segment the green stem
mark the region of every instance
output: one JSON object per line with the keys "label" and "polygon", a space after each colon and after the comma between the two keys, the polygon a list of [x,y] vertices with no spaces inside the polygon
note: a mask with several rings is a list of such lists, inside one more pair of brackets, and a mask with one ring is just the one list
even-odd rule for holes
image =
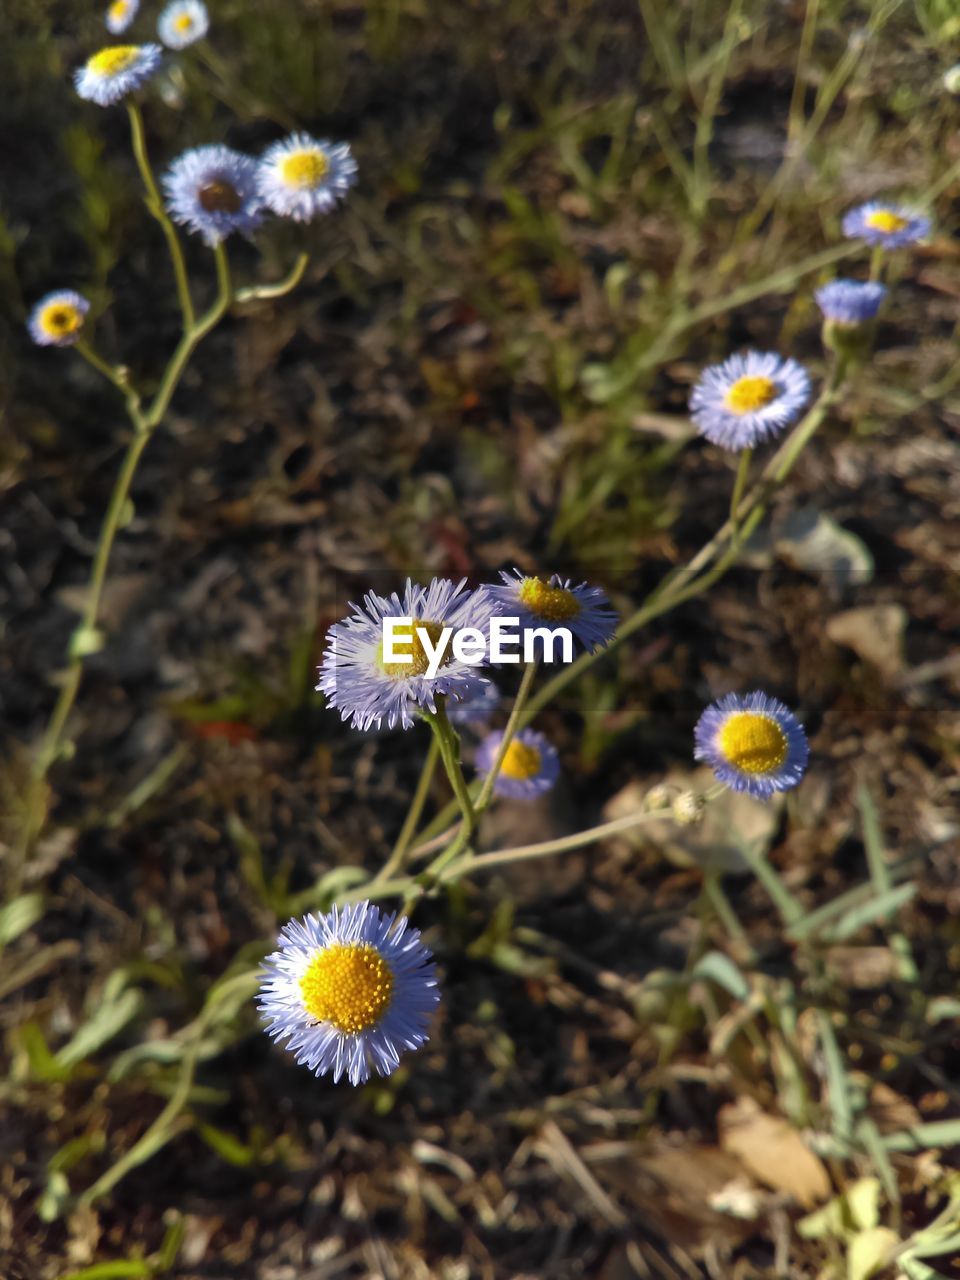
{"label": "green stem", "polygon": [[484,780],[475,803],[476,812],[483,813],[492,800],[495,783],[510,744],[519,727],[523,709],[531,690],[538,668],[539,662],[535,661],[528,664],[525,668],[517,695],[515,699],[495,757],[488,773]]}
{"label": "green stem", "polygon": [[304,274],[309,261],[309,255],[305,252],[301,252],[298,256],[291,271],[280,281],[273,284],[248,287],[237,291],[235,296],[237,304],[243,304],[253,301],[279,298],[292,291],[300,282]]}
{"label": "green stem", "polygon": [[462,822],[459,830],[449,846],[418,878],[421,883],[425,883],[469,846],[476,829],[477,815],[471,794],[463,776],[459,752],[459,739],[448,719],[442,699],[438,699],[436,713],[423,712],[433,730],[442,761],[462,815]]}
{"label": "green stem", "polygon": [[396,843],[388,859],[367,888],[389,882],[394,875],[402,869],[407,852],[417,827],[440,757],[440,748],[438,738],[434,732],[429,747],[412,801]]}
{"label": "green stem", "polygon": [[730,505],[730,521],[735,532],[737,526],[738,510],[746,485],[753,456],[753,449],[749,447],[742,450],[740,454]]}
{"label": "green stem", "polygon": [[189,330],[194,324],[195,315],[182,248],[175,228],[165,209],[148,157],[143,117],[139,104],[131,97],[126,100],[131,129],[132,148],[147,195],[146,202],[148,210],[160,225],[166,238],[175,276],[177,293],[185,330]]}

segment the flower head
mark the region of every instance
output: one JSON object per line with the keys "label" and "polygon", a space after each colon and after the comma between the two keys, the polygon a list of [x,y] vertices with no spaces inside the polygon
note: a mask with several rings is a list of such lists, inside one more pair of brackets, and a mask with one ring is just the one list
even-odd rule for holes
{"label": "flower head", "polygon": [[795,715],[780,701],[756,690],[746,695],[728,694],[709,706],[700,717],[694,732],[695,747],[694,756],[710,765],[718,780],[733,790],[765,798],[776,792],[790,789],[799,784],[806,767],[809,752],[805,731]]}
{"label": "flower head", "polygon": [[131,25],[135,18],[139,9],[140,0],[112,0],[106,12],[105,25],[111,34],[121,34]]}
{"label": "flower head", "polygon": [[467,694],[461,700],[447,704],[447,715],[451,723],[459,727],[469,725],[486,723],[500,704],[501,698],[500,692],[492,682],[486,681],[479,687]]}
{"label": "flower head", "polygon": [[203,38],[209,30],[209,14],[201,0],[172,0],[162,12],[158,21],[157,30],[160,39],[169,49],[180,50]]}
{"label": "flower head", "polygon": [[[386,597],[370,592],[364,598],[362,607],[352,604],[353,614],[330,628],[317,688],[324,693],[330,706],[339,710],[342,718],[363,731],[384,721],[390,727],[411,728],[417,705],[435,713],[437,696],[444,695],[455,700],[477,692],[485,681],[472,666],[453,655],[451,636],[436,674],[429,676],[429,654],[417,632],[422,629],[435,649],[444,629],[474,628],[485,632],[493,608],[485,590],[467,591],[464,579],[458,583],[436,578],[426,589],[407,581],[402,598],[395,592]],[[410,662],[384,662],[384,618],[411,618],[410,628],[395,626],[395,651],[409,652]]]}
{"label": "flower head", "polygon": [[943,76],[943,85],[946,91],[954,95],[960,95],[960,64],[956,64],[945,72]]}
{"label": "flower head", "polygon": [[335,1084],[345,1073],[353,1086],[368,1081],[372,1069],[384,1077],[397,1068],[402,1051],[418,1049],[426,1041],[429,1018],[440,998],[432,956],[406,918],[383,914],[366,900],[320,916],[309,915],[285,925],[278,939],[279,949],[265,959],[259,1003],[268,1034],[295,1054],[297,1062],[308,1066],[317,1076],[332,1073]]}
{"label": "flower head", "polygon": [[921,240],[929,234],[932,225],[929,218],[915,210],[908,207],[884,201],[871,201],[848,212],[843,218],[842,229],[847,238],[862,238],[872,245],[893,249]]}
{"label": "flower head", "polygon": [[705,369],[693,390],[690,400],[691,418],[702,436],[721,447],[733,450],[750,448],[777,435],[796,420],[810,397],[811,381],[805,369],[797,361],[771,353],[749,351],[744,355],[733,355],[722,363]]}
{"label": "flower head", "polygon": [[72,346],[79,340],[90,304],[82,295],[70,290],[60,290],[48,294],[35,305],[28,320],[28,328],[33,341],[39,345],[63,347]]}
{"label": "flower head", "polygon": [[257,190],[255,160],[220,144],[189,149],[175,160],[163,179],[167,207],[175,220],[201,235],[213,247],[233,232],[252,233],[262,222],[262,205]]}
{"label": "flower head", "polygon": [[[551,790],[556,783],[560,768],[558,753],[543,735],[530,729],[525,729],[516,734],[511,740],[494,783],[494,793],[505,798],[532,799]],[[475,764],[478,774],[485,775],[491,771],[503,737],[503,731],[494,731],[485,737],[478,747]]]}
{"label": "flower head", "polygon": [[304,133],[296,133],[270,147],[260,160],[258,178],[260,192],[266,204],[278,215],[305,223],[330,211],[356,182],[357,166],[348,144],[316,139]]}
{"label": "flower head", "polygon": [[856,326],[875,318],[887,293],[886,287],[878,282],[861,282],[843,279],[830,282],[815,291],[815,299],[825,319],[841,325]]}
{"label": "flower head", "polygon": [[[518,616],[522,633],[538,631],[554,632],[565,628],[585,650],[595,650],[607,644],[616,629],[617,617],[606,595],[600,588],[582,583],[575,585],[555,573],[547,580],[541,577],[524,575],[518,568],[511,573],[501,570],[502,584],[488,589],[495,602],[497,614],[504,617]],[[546,647],[545,638],[538,637],[538,647]]]}
{"label": "flower head", "polygon": [[74,73],[74,82],[78,95],[101,106],[108,106],[117,102],[146,83],[158,68],[162,57],[162,50],[157,44],[108,46],[90,57],[84,66]]}

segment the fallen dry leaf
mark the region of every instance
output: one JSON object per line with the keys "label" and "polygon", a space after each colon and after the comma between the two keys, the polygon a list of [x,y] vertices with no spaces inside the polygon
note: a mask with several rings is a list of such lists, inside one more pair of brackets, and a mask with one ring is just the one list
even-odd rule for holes
{"label": "fallen dry leaf", "polygon": [[718,1118],[721,1148],[726,1152],[737,1157],[749,1172],[766,1185],[790,1196],[807,1208],[831,1195],[831,1186],[824,1164],[807,1146],[800,1135],[786,1119],[764,1113],[751,1099],[743,1098],[721,1109]]}

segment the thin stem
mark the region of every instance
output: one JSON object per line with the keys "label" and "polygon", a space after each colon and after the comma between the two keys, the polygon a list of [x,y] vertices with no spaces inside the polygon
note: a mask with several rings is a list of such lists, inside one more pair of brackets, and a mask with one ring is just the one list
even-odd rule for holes
{"label": "thin stem", "polygon": [[469,846],[476,829],[477,816],[470,790],[465,782],[459,757],[459,739],[448,719],[442,700],[438,699],[436,713],[423,713],[434,732],[440,756],[462,814],[462,823],[450,845],[418,878],[421,883],[428,883],[443,868]]}
{"label": "thin stem", "polygon": [[793,146],[803,126],[804,116],[803,101],[804,97],[806,68],[813,45],[818,17],[819,0],[807,0],[798,52],[796,68],[788,115],[787,152]]}
{"label": "thin stem", "polygon": [[409,846],[412,840],[434,777],[437,764],[440,759],[440,750],[438,737],[433,733],[413,798],[400,833],[388,860],[367,887],[372,887],[390,881],[393,876],[402,869]]}
{"label": "thin stem", "polygon": [[148,210],[160,225],[166,238],[175,276],[177,293],[185,330],[191,329],[194,324],[195,315],[182,248],[175,227],[166,212],[148,157],[143,119],[139,104],[132,98],[127,98],[127,105],[130,122],[133,151],[147,195],[146,203]]}
{"label": "thin stem", "polygon": [[731,56],[738,41],[737,30],[740,19],[742,0],[732,0],[727,13],[717,59],[710,76],[702,106],[697,119],[693,151],[694,188],[695,192],[694,214],[697,219],[701,219],[707,208],[710,180],[709,147],[713,132],[714,121],[722,94]]}
{"label": "thin stem", "polygon": [[495,784],[510,744],[520,725],[520,718],[534,681],[539,663],[535,661],[528,664],[525,668],[517,695],[515,699],[495,757],[483,783],[475,804],[476,811],[481,814],[489,805],[492,799]]}
{"label": "thin stem", "polygon": [[301,252],[298,256],[291,271],[280,281],[273,284],[247,287],[236,292],[235,299],[238,304],[281,297],[292,291],[300,282],[304,274],[309,261],[309,255],[305,252]]}
{"label": "thin stem", "polygon": [[731,499],[729,519],[734,529],[736,531],[738,510],[746,486],[753,454],[752,446],[741,450]]}

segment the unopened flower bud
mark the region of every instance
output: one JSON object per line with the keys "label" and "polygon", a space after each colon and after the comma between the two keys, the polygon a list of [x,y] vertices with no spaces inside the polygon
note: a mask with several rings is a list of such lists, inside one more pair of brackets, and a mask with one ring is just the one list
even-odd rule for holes
{"label": "unopened flower bud", "polygon": [[654,811],[669,808],[673,794],[673,789],[665,783],[660,783],[651,788],[644,797],[643,806],[646,811]]}
{"label": "unopened flower bud", "polygon": [[705,804],[703,796],[699,793],[691,791],[681,792],[674,800],[672,809],[674,820],[681,825],[696,825],[702,820]]}

